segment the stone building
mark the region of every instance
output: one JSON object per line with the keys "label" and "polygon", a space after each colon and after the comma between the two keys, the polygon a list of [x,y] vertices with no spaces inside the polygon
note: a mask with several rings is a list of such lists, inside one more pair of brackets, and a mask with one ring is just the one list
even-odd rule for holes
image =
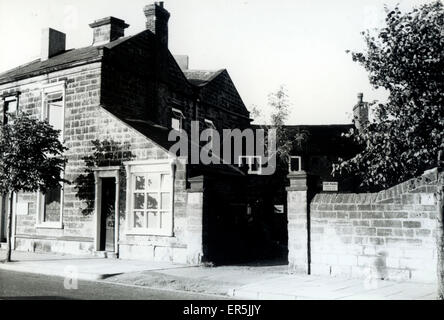
{"label": "stone building", "polygon": [[[249,114],[227,70],[189,70],[187,56],[173,56],[168,48],[168,22],[170,15],[161,2],[145,6],[146,30],[132,36],[125,36],[126,22],[114,17],[103,18],[90,24],[93,34],[93,45],[77,49],[66,49],[66,34],[48,28],[42,32],[41,58],[0,74],[0,107],[3,112],[3,124],[13,114],[24,112],[47,121],[61,132],[61,138],[68,149],[65,153],[66,163],[64,177],[68,182],[46,193],[19,193],[14,195],[12,245],[17,250],[81,254],[90,252],[102,256],[193,263],[211,261],[227,263],[242,260],[280,258],[287,260],[287,171],[282,175],[264,176],[252,174],[251,170],[229,164],[204,165],[191,163],[189,157],[171,152],[168,136],[172,129],[190,133],[192,121],[198,121],[200,128],[212,128],[216,130],[253,128]],[[331,180],[331,163],[339,157],[350,156],[355,150],[340,136],[353,125],[332,125],[328,126],[289,126],[289,132],[296,140],[294,154],[302,159],[300,168],[312,172],[320,178],[316,183]],[[1,201],[0,240],[5,239],[7,200]],[[94,166],[88,166],[85,157],[91,157],[101,145],[104,149],[101,159],[95,159]],[[342,191],[353,187],[352,183],[340,183]]]}
{"label": "stone building", "polygon": [[[171,128],[189,130],[191,120],[199,120],[202,127],[227,128],[242,128],[250,125],[249,115],[227,71],[188,70],[187,58],[173,56],[168,49],[168,21],[170,15],[161,2],[145,6],[146,30],[132,36],[125,36],[126,22],[110,16],[90,23],[94,39],[92,45],[77,49],[66,49],[66,35],[53,29],[44,30],[42,36],[41,58],[1,74],[0,79],[0,104],[6,122],[10,113],[24,112],[46,120],[61,132],[61,137],[68,149],[65,154],[67,162],[63,177],[72,183],[63,185],[44,194],[21,193],[14,195],[13,247],[17,250],[62,252],[71,253],[101,252],[105,255],[126,258],[165,260],[179,262],[199,262],[202,257],[202,190],[199,186],[199,178],[192,177],[186,159],[169,153],[168,134]],[[88,202],[78,196],[78,187],[74,181],[87,170],[83,158],[93,152],[93,140],[108,141],[121,151],[119,157],[93,168],[95,188],[92,201],[95,206],[88,211]],[[5,221],[7,202],[3,200],[1,238],[5,237]]]}

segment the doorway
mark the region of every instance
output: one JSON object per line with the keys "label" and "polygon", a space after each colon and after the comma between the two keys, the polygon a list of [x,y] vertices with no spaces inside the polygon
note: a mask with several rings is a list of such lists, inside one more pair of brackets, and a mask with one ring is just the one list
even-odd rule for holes
{"label": "doorway", "polygon": [[99,251],[114,252],[115,248],[115,212],[116,214],[115,207],[116,195],[115,184],[115,178],[102,178],[102,186],[100,222],[100,238]]}
{"label": "doorway", "polygon": [[95,178],[95,228],[94,243],[95,251],[105,252],[107,257],[109,253],[113,253],[116,258],[118,255],[118,250],[119,212],[119,190],[120,186],[119,181],[119,171],[120,167],[100,167],[93,169]]}

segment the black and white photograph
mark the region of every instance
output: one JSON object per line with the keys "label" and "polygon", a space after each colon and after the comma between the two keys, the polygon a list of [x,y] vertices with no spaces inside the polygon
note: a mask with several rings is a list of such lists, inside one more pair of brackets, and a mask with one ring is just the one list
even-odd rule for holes
{"label": "black and white photograph", "polygon": [[35,0],[0,0],[0,301],[27,300],[143,300],[151,308],[160,307],[172,318],[269,318],[281,306],[305,305],[299,300],[353,300],[444,300],[444,4],[442,0],[277,0]]}

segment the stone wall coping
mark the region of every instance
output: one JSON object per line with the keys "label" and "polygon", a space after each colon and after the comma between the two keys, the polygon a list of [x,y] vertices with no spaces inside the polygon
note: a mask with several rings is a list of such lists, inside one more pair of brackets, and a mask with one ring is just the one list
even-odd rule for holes
{"label": "stone wall coping", "polygon": [[[436,193],[438,184],[442,184],[444,176],[444,172],[439,172],[437,168],[425,171],[420,177],[411,179],[385,190],[374,193],[317,193],[311,203],[338,203],[361,204],[393,204],[400,203],[404,200],[410,197],[413,202],[418,199],[420,193]],[[414,195],[418,193],[418,197]]]}

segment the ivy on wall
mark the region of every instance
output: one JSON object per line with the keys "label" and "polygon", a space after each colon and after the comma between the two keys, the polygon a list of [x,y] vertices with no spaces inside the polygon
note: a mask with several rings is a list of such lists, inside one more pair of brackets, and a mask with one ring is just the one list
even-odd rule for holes
{"label": "ivy on wall", "polygon": [[[86,168],[84,172],[77,177],[74,181],[76,191],[76,197],[85,202],[87,207],[82,209],[82,214],[86,216],[90,215],[94,212],[95,192],[95,178],[93,169],[99,167],[118,166],[122,166],[123,162],[131,160],[135,157],[130,150],[130,145],[128,142],[122,143],[111,140],[92,140],[93,148],[93,153],[82,158],[85,163]],[[120,180],[125,181],[125,178]]]}

